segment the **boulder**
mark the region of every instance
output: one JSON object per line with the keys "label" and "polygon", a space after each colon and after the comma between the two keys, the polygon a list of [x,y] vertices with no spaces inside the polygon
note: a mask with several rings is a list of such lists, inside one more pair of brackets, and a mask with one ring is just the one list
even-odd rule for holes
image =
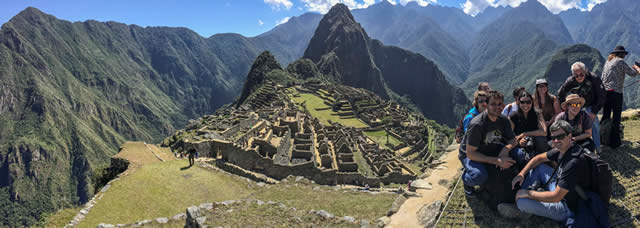
{"label": "boulder", "polygon": [[426,181],[421,179],[417,179],[419,180],[412,181],[409,187],[410,187],[409,191],[414,191],[417,189],[425,189],[429,190],[432,189],[432,185]]}
{"label": "boulder", "polygon": [[156,218],[155,221],[161,224],[164,224],[168,222],[169,220],[169,219],[165,217],[160,217],[162,218]]}
{"label": "boulder", "polygon": [[377,227],[382,228],[386,226],[386,225],[390,223],[390,218],[386,216],[385,216],[378,218],[376,221],[376,223]]}
{"label": "boulder", "polygon": [[394,214],[399,210],[401,206],[407,199],[407,198],[402,195],[401,195],[399,196],[398,196],[387,213],[387,216],[390,216]]}
{"label": "boulder", "polygon": [[441,204],[442,206],[442,201],[439,200],[429,205],[425,205],[419,210],[417,214],[418,220],[424,227],[430,227],[434,226],[438,216],[440,212]]}

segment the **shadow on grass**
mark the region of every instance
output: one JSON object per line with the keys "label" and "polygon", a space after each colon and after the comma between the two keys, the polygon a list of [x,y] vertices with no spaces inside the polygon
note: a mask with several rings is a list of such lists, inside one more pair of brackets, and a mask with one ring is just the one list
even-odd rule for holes
{"label": "shadow on grass", "polygon": [[193,166],[184,166],[186,167],[181,167],[180,170],[183,171],[192,167]]}

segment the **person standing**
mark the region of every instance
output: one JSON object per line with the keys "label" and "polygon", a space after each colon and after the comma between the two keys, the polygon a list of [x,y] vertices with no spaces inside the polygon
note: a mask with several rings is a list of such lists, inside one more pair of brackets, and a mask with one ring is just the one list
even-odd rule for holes
{"label": "person standing", "polygon": [[[623,101],[623,93],[625,74],[634,77],[640,74],[640,67],[636,65],[630,67],[625,63],[624,59],[628,53],[623,46],[617,46],[610,54],[604,66],[603,72],[601,77],[606,91],[606,101],[604,105],[603,115],[602,119],[604,120],[612,118],[611,129],[608,142],[610,147],[615,148],[619,147],[621,145],[620,128],[621,116]],[[613,112],[613,117],[611,117],[611,112]]]}
{"label": "person standing", "polygon": [[[596,76],[591,72],[587,71],[585,64],[581,62],[576,62],[571,66],[572,76],[568,77],[566,81],[561,86],[558,91],[558,96],[562,104],[570,94],[576,94],[585,99],[583,107],[587,113],[592,123],[591,128],[593,132],[592,137],[596,151],[600,152],[600,127],[597,114],[604,105],[606,97],[604,88],[601,79]],[[564,112],[569,111],[565,109]]]}

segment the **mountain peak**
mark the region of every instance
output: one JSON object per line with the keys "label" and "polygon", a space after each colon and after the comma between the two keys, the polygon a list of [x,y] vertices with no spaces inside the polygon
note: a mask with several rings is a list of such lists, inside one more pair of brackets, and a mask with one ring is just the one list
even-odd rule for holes
{"label": "mountain peak", "polygon": [[518,7],[517,8],[524,10],[528,10],[528,11],[532,10],[539,11],[541,10],[546,11],[550,13],[547,8],[543,5],[537,0],[528,0],[528,1],[521,3],[522,4]]}
{"label": "mountain peak", "polygon": [[341,3],[337,3],[339,4],[334,5],[324,17],[324,18],[333,19],[342,19],[350,22],[351,21],[356,22],[347,6]]}
{"label": "mountain peak", "polygon": [[33,7],[27,7],[12,18],[9,22],[24,21],[29,21],[31,22],[38,21],[42,20],[47,17],[54,17],[47,14],[46,14],[38,9]]}

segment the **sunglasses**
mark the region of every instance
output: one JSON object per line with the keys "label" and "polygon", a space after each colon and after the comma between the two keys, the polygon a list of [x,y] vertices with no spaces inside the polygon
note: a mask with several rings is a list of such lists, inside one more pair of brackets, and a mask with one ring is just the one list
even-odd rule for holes
{"label": "sunglasses", "polygon": [[585,77],[585,74],[576,74],[573,76],[578,77]]}
{"label": "sunglasses", "polygon": [[530,100],[526,101],[520,101],[521,104],[532,104],[532,101]]}
{"label": "sunglasses", "polygon": [[560,134],[555,136],[551,135],[553,136],[550,136],[551,141],[558,139],[556,140],[562,140],[569,134],[565,133],[562,133],[564,134]]}
{"label": "sunglasses", "polygon": [[488,103],[488,99],[478,99],[478,103]]}
{"label": "sunglasses", "polygon": [[569,104],[568,105],[568,106],[573,107],[580,107],[583,105],[579,103],[571,103]]}

